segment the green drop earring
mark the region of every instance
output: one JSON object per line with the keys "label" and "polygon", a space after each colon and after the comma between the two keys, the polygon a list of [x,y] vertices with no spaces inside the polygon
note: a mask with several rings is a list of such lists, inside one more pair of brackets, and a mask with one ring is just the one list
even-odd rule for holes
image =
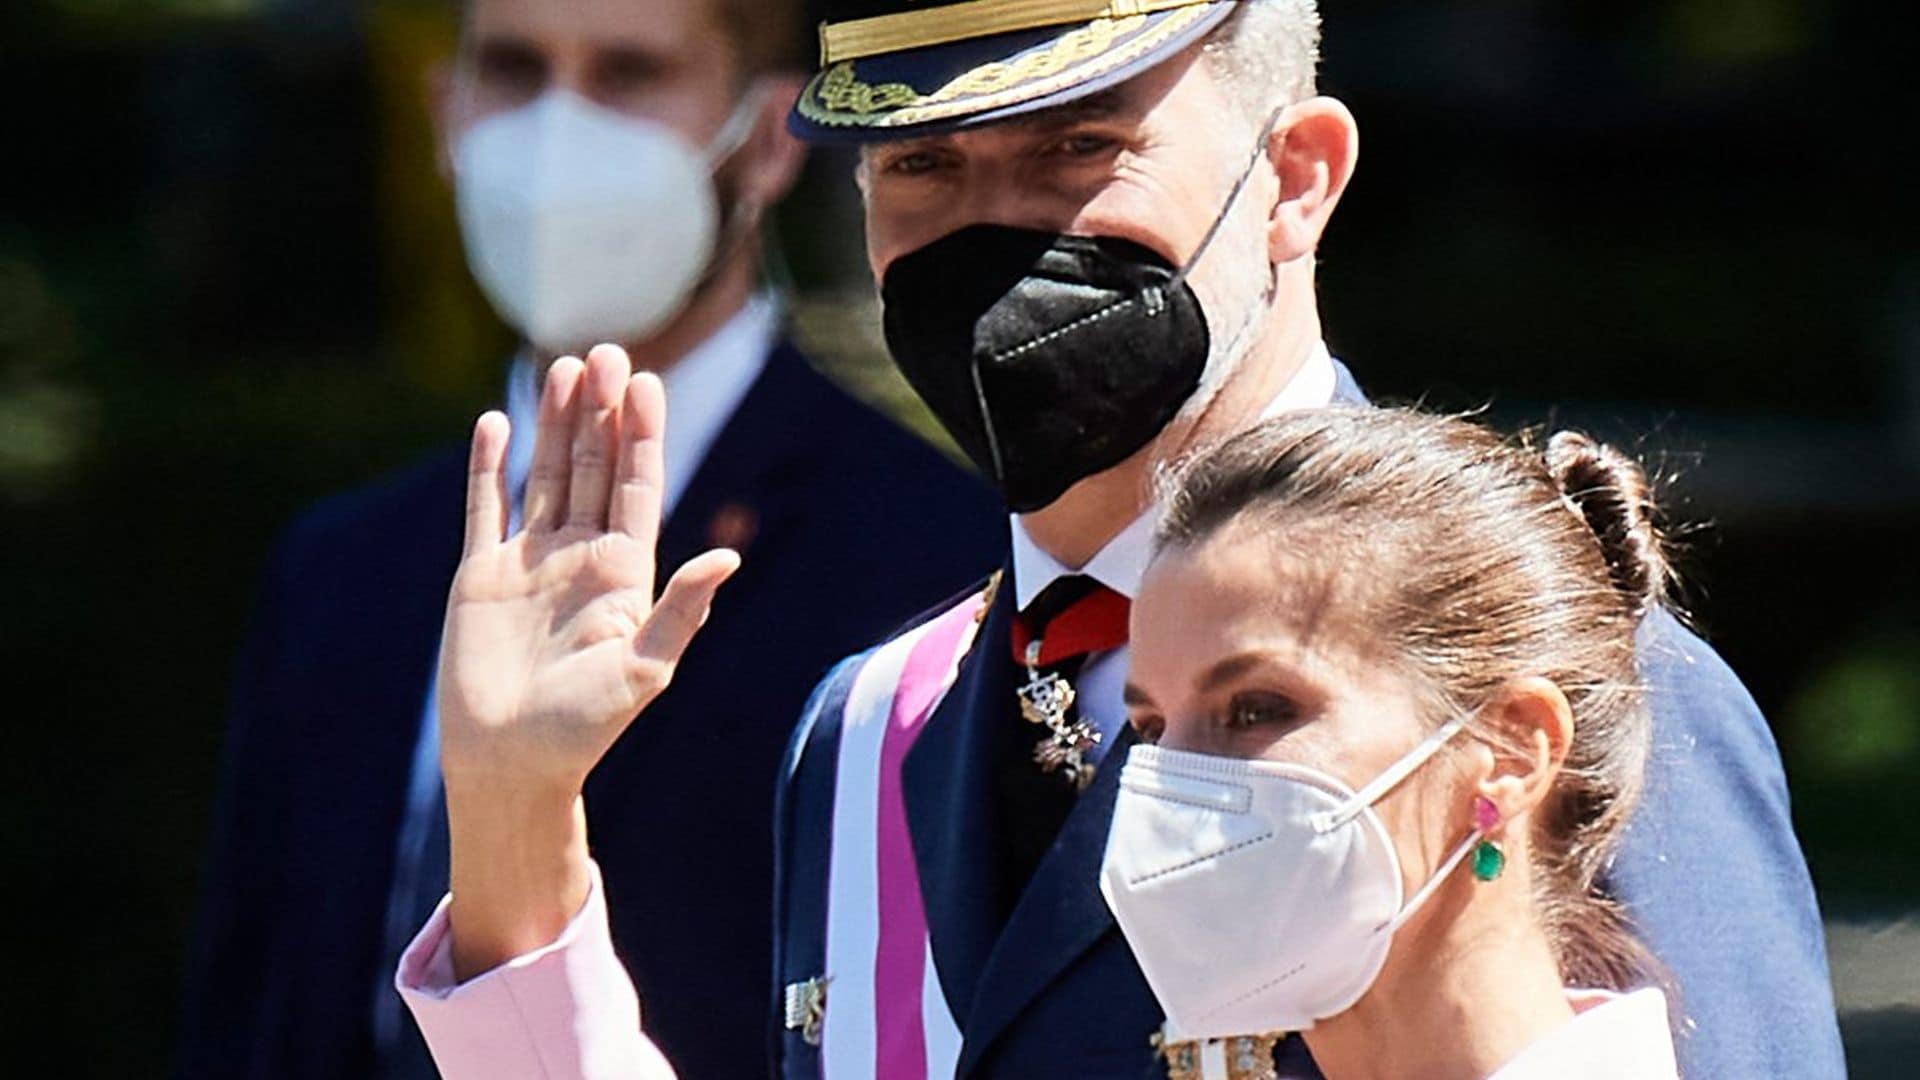
{"label": "green drop earring", "polygon": [[1481,838],[1473,853],[1473,874],[1479,881],[1490,882],[1498,878],[1504,870],[1506,859],[1503,849],[1487,835],[1501,823],[1498,810],[1491,801],[1484,796],[1476,796],[1474,803],[1475,829],[1481,834]]}

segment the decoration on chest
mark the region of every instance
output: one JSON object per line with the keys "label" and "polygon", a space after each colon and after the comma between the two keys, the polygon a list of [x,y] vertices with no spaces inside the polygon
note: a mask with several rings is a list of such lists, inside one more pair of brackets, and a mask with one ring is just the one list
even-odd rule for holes
{"label": "decoration on chest", "polygon": [[1049,731],[1034,747],[1033,759],[1045,773],[1058,772],[1079,791],[1086,790],[1095,770],[1086,755],[1101,742],[1101,733],[1083,720],[1071,719],[1069,715],[1077,695],[1071,683],[1058,672],[1041,672],[1038,667],[1042,644],[1038,639],[1028,642],[1024,658],[1029,680],[1016,691],[1023,717],[1030,723],[1044,727]]}
{"label": "decoration on chest", "polygon": [[1281,1031],[1266,1034],[1197,1041],[1167,1041],[1163,1033],[1155,1033],[1150,1042],[1166,1061],[1169,1080],[1276,1080],[1275,1050],[1279,1042],[1286,1037]]}
{"label": "decoration on chest", "polygon": [[821,1043],[827,988],[832,976],[821,976],[785,985],[783,997],[783,1025],[786,1030],[798,1032],[808,1045],[818,1047]]}

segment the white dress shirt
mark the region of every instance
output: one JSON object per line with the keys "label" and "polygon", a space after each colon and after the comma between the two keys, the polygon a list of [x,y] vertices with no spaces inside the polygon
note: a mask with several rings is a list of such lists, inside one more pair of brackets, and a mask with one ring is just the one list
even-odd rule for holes
{"label": "white dress shirt", "polygon": [[[757,294],[711,337],[692,349],[662,376],[668,407],[663,453],[665,474],[662,514],[669,517],[711,446],[764,367],[779,327],[779,304],[770,294]],[[507,412],[511,427],[506,472],[515,529],[531,461],[542,373],[533,358],[524,352],[512,365],[507,386]]]}
{"label": "white dress shirt", "polygon": [[1665,996],[1659,989],[1647,988],[1623,994],[1608,991],[1569,988],[1565,993],[1575,1013],[1573,1019],[1542,1036],[1497,1071],[1488,1080],[1676,1080],[1678,1073]]}
{"label": "white dress shirt", "polygon": [[[779,329],[780,308],[772,294],[757,294],[711,336],[686,354],[663,375],[667,404],[664,458],[663,520],[669,517],[717,438],[765,366]],[[412,868],[419,866],[429,837],[431,815],[442,796],[438,751],[437,684],[430,676],[411,768],[406,809],[399,834],[395,877],[388,908],[388,941],[406,941],[419,917],[412,909]],[[506,462],[510,531],[517,531],[535,440],[542,372],[532,355],[524,353],[510,366],[505,401],[511,430]],[[401,1006],[384,971],[375,989],[374,1008],[376,1046],[386,1046],[396,1036]]]}
{"label": "white dress shirt", "polygon": [[[1076,573],[1087,575],[1131,600],[1136,597],[1150,556],[1155,514],[1150,507],[1112,538],[1080,569],[1067,567],[1041,548],[1032,538],[1018,514],[1011,518],[1011,566],[1017,606],[1023,611],[1053,580]],[[1076,681],[1077,701],[1082,714],[1103,736],[1089,756],[1097,761],[1127,717],[1122,698],[1129,650],[1124,646],[1091,654]],[[1332,357],[1323,343],[1317,343],[1305,362],[1262,412],[1263,420],[1291,410],[1324,407],[1333,401],[1338,380]]]}

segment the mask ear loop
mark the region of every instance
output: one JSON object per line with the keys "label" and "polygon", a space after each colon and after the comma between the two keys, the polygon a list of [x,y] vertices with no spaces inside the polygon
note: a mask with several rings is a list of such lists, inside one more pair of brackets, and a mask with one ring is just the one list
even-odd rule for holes
{"label": "mask ear loop", "polygon": [[1449,855],[1439,868],[1402,908],[1398,914],[1380,927],[1380,932],[1390,932],[1397,929],[1415,914],[1478,844],[1485,834],[1476,827]]}
{"label": "mask ear loop", "polygon": [[750,136],[755,125],[765,88],[756,80],[742,96],[721,127],[703,151],[709,170],[717,169],[742,147]]}
{"label": "mask ear loop", "polygon": [[969,372],[976,401],[985,431],[996,484],[1004,488],[1006,475],[995,426],[982,381],[979,357],[976,353],[970,357]]}
{"label": "mask ear loop", "polygon": [[[701,153],[710,177],[742,148],[753,133],[764,94],[764,86],[756,80],[743,95],[719,130]],[[741,212],[741,203],[737,201],[722,209],[722,222],[692,295],[697,295],[712,281],[723,253],[732,251],[754,224],[752,216]],[[710,186],[718,199],[718,187],[710,182]]]}
{"label": "mask ear loop", "polygon": [[1309,821],[1317,833],[1323,834],[1349,824],[1367,808],[1382,798],[1435,754],[1466,725],[1466,716],[1457,716],[1438,728],[1338,808],[1313,814]]}
{"label": "mask ear loop", "polygon": [[[1241,173],[1233,184],[1224,203],[1194,252],[1183,266],[1177,271],[1164,288],[1175,291],[1187,278],[1192,270],[1223,228],[1232,209],[1253,174],[1254,168],[1266,151],[1266,145],[1285,109],[1275,108],[1261,127],[1254,146]],[[1149,292],[1157,292],[1161,287],[1150,287]]]}

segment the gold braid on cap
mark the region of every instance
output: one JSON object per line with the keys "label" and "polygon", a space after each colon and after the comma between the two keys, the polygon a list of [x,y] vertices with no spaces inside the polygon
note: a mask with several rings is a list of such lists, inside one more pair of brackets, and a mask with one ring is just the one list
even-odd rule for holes
{"label": "gold braid on cap", "polygon": [[1122,18],[1211,3],[1216,0],[966,0],[962,2],[819,25],[820,65],[825,67],[841,61],[1062,24],[1112,18]]}
{"label": "gold braid on cap", "polygon": [[1187,28],[1205,14],[1205,2],[1189,2],[1173,15],[1148,28],[1144,14],[1096,20],[1062,35],[1046,46],[1004,62],[990,62],[963,73],[948,83],[925,94],[902,82],[871,84],[859,78],[853,61],[841,61],[828,67],[801,96],[796,110],[810,121],[829,126],[897,127],[944,119],[1028,100],[1080,83],[1146,55]]}

